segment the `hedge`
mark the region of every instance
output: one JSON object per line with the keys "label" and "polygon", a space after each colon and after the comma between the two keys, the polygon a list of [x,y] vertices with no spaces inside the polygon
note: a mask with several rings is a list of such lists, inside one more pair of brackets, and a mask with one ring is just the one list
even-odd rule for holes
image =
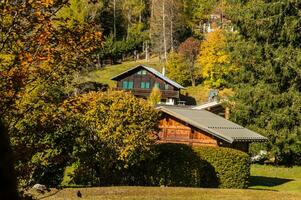
{"label": "hedge", "polygon": [[241,151],[229,148],[211,147],[193,147],[194,151],[200,156],[200,158],[206,161],[212,165],[215,169],[218,180],[218,184],[220,188],[248,188],[248,181],[250,174],[250,167],[249,156],[245,153]]}
{"label": "hedge", "polygon": [[153,151],[154,155],[150,161],[148,170],[149,178],[149,183],[152,185],[180,186],[199,187],[217,187],[217,178],[214,169],[207,161],[200,159],[199,155],[189,146],[184,144],[177,144],[168,143],[156,145]]}
{"label": "hedge", "polygon": [[[125,185],[158,186],[164,185],[165,186],[203,187],[237,188],[246,188],[248,184],[249,173],[250,169],[249,158],[247,154],[243,152],[229,148],[211,147],[193,147],[183,144],[164,143],[155,145],[153,147],[149,154],[136,164],[123,169],[119,168],[107,170],[105,176],[99,177],[92,175],[93,182],[103,185]],[[73,177],[74,184],[86,184],[86,182],[82,182],[83,176],[86,177],[85,173],[80,173]]]}

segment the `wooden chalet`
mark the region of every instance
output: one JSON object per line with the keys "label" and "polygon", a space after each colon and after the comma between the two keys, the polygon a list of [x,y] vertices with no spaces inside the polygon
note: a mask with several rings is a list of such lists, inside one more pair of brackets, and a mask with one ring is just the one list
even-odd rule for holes
{"label": "wooden chalet", "polygon": [[249,147],[249,144],[253,142],[262,142],[267,141],[267,138],[217,115],[208,111],[202,109],[200,110],[185,106],[161,106],[156,108],[162,112],[160,123],[159,142],[164,143],[181,143],[196,146],[211,146],[228,147],[247,152]]}
{"label": "wooden chalet", "polygon": [[111,80],[117,81],[116,87],[120,90],[125,90],[130,91],[137,97],[145,98],[149,97],[153,88],[156,87],[160,89],[162,95],[161,98],[161,102],[166,104],[173,105],[179,100],[180,96],[180,90],[185,88],[184,87],[168,78],[156,70],[152,68],[143,65],[139,65],[118,75],[112,78]]}

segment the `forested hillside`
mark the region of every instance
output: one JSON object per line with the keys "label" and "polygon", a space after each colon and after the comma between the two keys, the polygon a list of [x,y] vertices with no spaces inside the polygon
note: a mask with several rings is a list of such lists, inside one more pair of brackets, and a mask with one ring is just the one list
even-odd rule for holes
{"label": "forested hillside", "polygon": [[[294,165],[301,165],[301,1],[292,0],[101,0],[17,0],[0,2],[0,116],[10,140],[16,163],[15,168],[19,186],[25,188],[39,182],[52,186],[61,185],[66,169],[72,168],[73,177],[79,178],[75,181],[89,185],[133,184],[134,171],[145,164],[157,136],[148,134],[158,130],[158,112],[150,102],[135,98],[130,93],[110,90],[113,85],[109,78],[140,63],[152,66],[159,71],[164,71],[169,78],[188,88],[183,93],[194,98],[199,103],[206,101],[208,93],[211,89],[217,89],[231,111],[230,116],[233,121],[267,137],[269,141],[265,143],[251,146],[250,153],[255,155],[261,150],[267,150],[267,156],[273,164]],[[78,91],[78,85],[88,81],[98,84],[101,91]]]}

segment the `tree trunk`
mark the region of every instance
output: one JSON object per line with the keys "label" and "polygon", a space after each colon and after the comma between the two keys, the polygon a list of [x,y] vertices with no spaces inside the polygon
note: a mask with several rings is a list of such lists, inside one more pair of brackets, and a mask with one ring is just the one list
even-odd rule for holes
{"label": "tree trunk", "polygon": [[[171,13],[170,20],[170,43],[171,51],[174,51],[174,47],[173,42],[174,41],[173,36],[173,27],[174,13],[173,8],[171,8],[171,12],[170,15]],[[174,0],[172,0],[171,3],[172,7],[174,3]]]}
{"label": "tree trunk", "polygon": [[148,41],[146,41],[145,46],[145,59],[148,63],[149,61],[149,46]]}
{"label": "tree trunk", "polygon": [[115,41],[116,38],[116,0],[113,0],[113,37]]}
{"label": "tree trunk", "polygon": [[162,3],[162,16],[163,32],[163,37],[164,53],[164,58],[166,64],[167,61],[167,48],[166,33],[166,27],[165,12],[165,0],[163,0]]}
{"label": "tree trunk", "polygon": [[14,169],[13,164],[13,156],[11,148],[10,148],[8,136],[7,132],[5,128],[0,121],[0,180],[2,184],[1,185],[0,199],[15,200],[20,199],[18,198],[17,187],[17,183]]}

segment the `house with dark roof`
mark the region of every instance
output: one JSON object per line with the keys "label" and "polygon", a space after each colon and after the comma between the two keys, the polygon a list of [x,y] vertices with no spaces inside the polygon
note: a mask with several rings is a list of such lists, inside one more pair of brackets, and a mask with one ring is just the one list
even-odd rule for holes
{"label": "house with dark roof", "polygon": [[159,139],[159,142],[164,143],[181,143],[196,146],[205,146],[228,147],[248,152],[249,144],[253,142],[263,142],[267,141],[267,138],[259,134],[241,126],[204,109],[193,109],[192,107],[182,106],[160,106],[156,108],[161,112]]}
{"label": "house with dark roof", "polygon": [[180,96],[180,90],[185,88],[184,87],[172,80],[162,74],[153,68],[142,65],[139,65],[122,73],[116,76],[111,79],[117,82],[116,87],[119,90],[123,90],[130,91],[137,97],[145,98],[145,99],[149,97],[153,88],[156,87],[160,89],[161,93],[161,102],[167,104],[172,105],[176,104],[179,100]]}

